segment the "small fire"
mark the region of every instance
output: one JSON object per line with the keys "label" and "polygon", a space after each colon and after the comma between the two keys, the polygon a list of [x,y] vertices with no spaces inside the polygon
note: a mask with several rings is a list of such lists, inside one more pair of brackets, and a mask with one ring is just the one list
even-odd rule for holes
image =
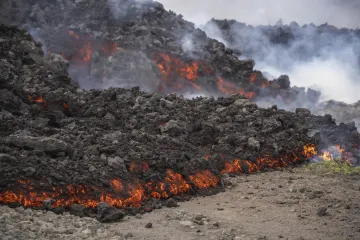
{"label": "small fire", "polygon": [[327,151],[323,151],[322,156],[321,154],[318,158],[324,161],[339,161],[337,160],[343,161],[350,165],[352,165],[351,158],[351,153],[345,151],[341,146],[337,144],[337,145],[334,146],[329,148]]}
{"label": "small fire", "polygon": [[307,158],[311,158],[315,156],[316,154],[317,156],[316,146],[313,144],[308,144],[304,146],[303,153]]}

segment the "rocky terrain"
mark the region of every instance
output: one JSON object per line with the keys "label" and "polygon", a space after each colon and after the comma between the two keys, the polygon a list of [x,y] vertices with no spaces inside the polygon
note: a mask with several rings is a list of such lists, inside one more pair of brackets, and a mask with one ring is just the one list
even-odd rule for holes
{"label": "rocky terrain", "polygon": [[[218,192],[226,186],[223,174],[250,173],[293,165],[319,157],[330,147],[338,146],[336,153],[351,164],[358,164],[360,135],[353,123],[336,125],[331,116],[314,116],[306,109],[298,109],[294,112],[281,111],[275,106],[264,110],[238,94],[225,98],[198,98],[190,100],[174,94],[164,95],[141,92],[138,88],[127,89],[113,88],[105,90],[82,91],[69,77],[67,72],[68,64],[60,55],[51,54],[44,57],[40,44],[34,42],[28,33],[15,27],[0,25],[1,36],[0,49],[1,65],[0,92],[1,120],[0,189],[0,202],[12,205],[20,204],[28,207],[41,208],[61,213],[67,210],[76,215],[96,217],[99,221],[106,222],[122,218],[127,214],[143,213],[170,204],[174,200],[186,200],[192,195],[206,195]],[[116,209],[112,206],[125,208],[125,212]]]}
{"label": "rocky terrain", "polygon": [[124,218],[121,222],[104,224],[87,217],[82,218],[65,213],[61,216],[50,212],[37,211],[20,207],[15,209],[0,207],[0,238],[5,240],[12,239],[108,239],[116,240],[129,239],[139,240],[172,239],[182,239],[186,240],[201,239],[228,240],[274,240],[278,239],[301,240],[335,240],[342,239],[351,240],[360,238],[359,218],[360,208],[358,201],[360,194],[359,176],[330,175],[326,176],[294,169],[294,171],[283,171],[233,178],[232,183],[225,192],[204,198],[195,198],[190,201],[181,203],[176,208],[164,208],[147,214]]}
{"label": "rocky terrain", "polygon": [[[222,39],[227,46],[242,55],[254,59],[257,63],[261,62],[274,68],[281,69],[293,69],[300,65],[319,60],[335,59],[341,63],[347,63],[352,72],[358,73],[352,78],[350,83],[342,79],[338,80],[357,88],[357,77],[360,71],[360,49],[358,44],[360,37],[360,29],[335,28],[335,26],[324,24],[317,26],[313,24],[306,24],[302,26],[295,22],[293,22],[288,25],[284,24],[280,20],[276,25],[262,26],[253,26],[233,20],[226,20],[212,19],[203,28],[208,35],[217,39]],[[355,122],[356,126],[360,126],[359,119],[358,103],[348,104],[337,101],[337,99],[319,104],[314,104],[311,102],[305,106],[313,113],[319,115],[330,114],[336,119],[338,123],[344,122],[346,123]],[[287,109],[292,109],[291,104],[286,104],[280,106]],[[317,85],[315,77],[313,85]],[[267,99],[261,103],[268,101],[275,102]],[[311,72],[314,68],[308,68]],[[299,103],[295,102],[295,106]]]}
{"label": "rocky terrain", "polygon": [[194,27],[194,24],[184,20],[182,16],[170,11],[166,11],[160,3],[153,1],[136,1],[132,0],[110,1],[97,1],[93,0],[79,1],[55,1],[51,2],[40,0],[33,1],[19,0],[6,0],[1,3],[0,22],[7,24],[13,24],[28,29],[36,39],[43,42],[44,53],[59,53],[70,62],[70,74],[73,80],[78,82],[83,89],[96,88],[123,87],[128,88],[140,86],[141,90],[152,92],[170,93],[175,92],[184,94],[210,96],[228,96],[235,93],[239,93],[252,99],[268,97],[283,102],[288,102],[298,101],[298,107],[303,102],[316,102],[321,94],[316,91],[290,87],[290,79],[286,76],[282,76],[272,82],[265,78],[262,73],[253,69],[255,62],[251,60],[239,60],[236,52],[218,41],[207,37],[204,31]]}

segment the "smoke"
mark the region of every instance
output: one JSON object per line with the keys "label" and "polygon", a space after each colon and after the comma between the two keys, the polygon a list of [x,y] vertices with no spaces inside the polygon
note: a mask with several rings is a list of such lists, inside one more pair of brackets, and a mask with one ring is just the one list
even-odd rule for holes
{"label": "smoke", "polygon": [[360,27],[360,5],[358,0],[290,0],[224,0],[201,0],[195,1],[185,0],[181,1],[175,0],[160,0],[165,7],[183,15],[188,20],[200,25],[205,23],[213,17],[220,19],[235,19],[239,21],[254,25],[269,24],[275,24],[281,17],[285,23],[289,23],[295,21],[301,24],[311,23],[320,24],[327,22],[338,27],[346,27],[355,28]]}
{"label": "smoke", "polygon": [[210,37],[217,39],[224,39],[227,46],[242,51],[240,58],[245,59],[249,58],[254,59],[256,63],[255,68],[264,72],[272,79],[284,74],[289,75],[292,85],[295,86],[315,89],[322,92],[321,100],[325,101],[333,99],[348,103],[352,103],[359,100],[358,92],[360,91],[360,36],[358,32],[347,30],[342,30],[326,24],[318,27],[314,25],[307,25],[300,27],[297,23],[293,22],[289,25],[282,25],[281,20],[275,26],[261,26],[255,27],[234,21],[220,20],[213,20],[202,27]]}

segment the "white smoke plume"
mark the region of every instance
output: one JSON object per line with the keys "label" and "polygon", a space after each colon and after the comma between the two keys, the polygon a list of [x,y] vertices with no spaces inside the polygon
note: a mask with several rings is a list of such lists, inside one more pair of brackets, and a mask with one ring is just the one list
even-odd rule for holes
{"label": "white smoke plume", "polygon": [[360,1],[356,0],[265,0],[197,0],[199,1],[185,0],[181,1],[175,0],[160,0],[166,9],[170,9],[184,16],[184,18],[199,25],[204,24],[211,18],[224,19],[235,19],[241,22],[245,22],[252,25],[262,25],[275,24],[281,17],[285,23],[289,23],[295,21],[302,25],[307,23],[322,24],[327,22],[338,27],[344,27],[355,28],[360,27]]}
{"label": "white smoke plume", "polygon": [[[292,85],[320,90],[322,94],[321,100],[325,101],[332,99],[349,103],[359,100],[358,92],[360,91],[359,37],[353,37],[349,39],[340,37],[333,39],[330,47],[324,47],[329,43],[329,39],[324,39],[322,51],[318,49],[322,39],[316,42],[312,40],[316,33],[316,29],[311,25],[296,33],[303,36],[296,36],[290,46],[284,47],[270,42],[263,32],[251,27],[243,28],[238,32],[234,33],[236,29],[230,30],[236,42],[230,45],[217,25],[209,22],[204,29],[208,36],[222,42],[228,47],[244,50],[245,55],[238,56],[242,59],[250,58],[255,60],[256,64],[255,68],[276,78],[282,74],[289,74]],[[213,18],[222,19],[232,19],[254,25],[261,25],[289,23],[295,21],[302,25],[312,23],[319,25],[326,23],[341,27],[356,28],[360,26],[360,2],[347,0],[320,0],[316,1],[304,0],[287,1],[283,0],[258,0],[248,1],[244,0],[236,1],[231,0],[225,1],[216,0],[204,1],[188,1],[162,0],[165,7],[183,14],[185,18],[194,22],[201,27],[203,23]],[[299,51],[306,51],[307,59],[302,59],[296,55],[299,47],[305,48]],[[283,20],[278,22],[279,18]]]}

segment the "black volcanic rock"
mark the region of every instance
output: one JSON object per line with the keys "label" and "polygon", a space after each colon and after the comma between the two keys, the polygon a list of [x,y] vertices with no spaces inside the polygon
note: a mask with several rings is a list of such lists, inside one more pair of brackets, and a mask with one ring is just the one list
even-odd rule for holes
{"label": "black volcanic rock", "polygon": [[[342,124],[338,126],[330,116],[313,116],[306,109],[298,110],[298,114],[274,108],[261,108],[238,93],[228,97],[210,98],[198,97],[190,100],[176,94],[163,94],[143,92],[137,86],[130,89],[118,88],[83,90],[69,80],[66,63],[61,56],[54,53],[45,57],[39,44],[35,43],[27,32],[14,27],[0,25],[0,63],[0,72],[5,72],[0,80],[0,97],[1,110],[0,127],[0,187],[0,203],[19,203],[27,206],[42,207],[43,200],[54,199],[53,209],[65,207],[82,215],[83,207],[94,209],[103,201],[114,207],[123,207],[128,214],[151,210],[156,206],[161,206],[160,200],[177,196],[176,200],[186,199],[191,194],[210,194],[220,190],[219,177],[223,170],[229,171],[229,165],[238,159],[236,172],[249,173],[303,162],[313,157],[302,150],[306,144],[316,144],[318,152],[339,143],[352,156],[351,160],[356,164],[359,159],[355,146],[360,146],[360,136],[353,125]],[[228,56],[223,58],[225,49],[219,42],[207,39],[212,43],[221,67],[242,63],[237,58]],[[114,208],[100,204],[100,221],[122,217]],[[153,2],[157,18],[167,14],[175,19],[176,15],[161,10]],[[191,24],[179,20],[173,24],[192,29]],[[22,60],[30,55],[36,62],[31,64]],[[255,81],[261,81],[261,73],[256,72],[253,76]],[[36,169],[27,175],[23,169]],[[204,36],[195,30],[198,37]],[[310,131],[319,133],[312,135]]]}
{"label": "black volcanic rock", "polygon": [[[79,1],[72,0],[64,2],[55,1],[50,3],[44,0],[29,1],[23,0],[17,0],[15,5],[12,0],[5,0],[0,11],[0,22],[17,25],[29,29],[34,37],[42,43],[46,54],[51,52],[60,54],[70,61],[69,71],[73,80],[79,83],[81,87],[86,89],[97,88],[121,87],[128,88],[139,86],[145,91],[167,93],[176,92],[180,94],[198,94],[218,96],[228,96],[235,93],[240,93],[250,98],[267,98],[283,100],[287,103],[296,100],[303,90],[289,88],[285,91],[280,90],[275,82],[268,81],[261,72],[253,72],[255,62],[251,60],[239,60],[233,49],[225,47],[223,43],[208,37],[203,30],[195,28],[194,24],[184,20],[181,15],[165,10],[162,4],[154,1],[147,1],[121,0],[112,4],[108,1],[95,1],[91,0]],[[63,69],[66,64],[58,57],[50,55],[54,62],[49,67],[50,72],[59,67]],[[55,76],[57,84],[69,82],[69,78],[65,75]],[[287,31],[281,31],[281,35],[274,37],[273,42],[288,37]],[[21,59],[33,63],[37,60],[30,55]],[[256,73],[256,81],[249,81]]]}

